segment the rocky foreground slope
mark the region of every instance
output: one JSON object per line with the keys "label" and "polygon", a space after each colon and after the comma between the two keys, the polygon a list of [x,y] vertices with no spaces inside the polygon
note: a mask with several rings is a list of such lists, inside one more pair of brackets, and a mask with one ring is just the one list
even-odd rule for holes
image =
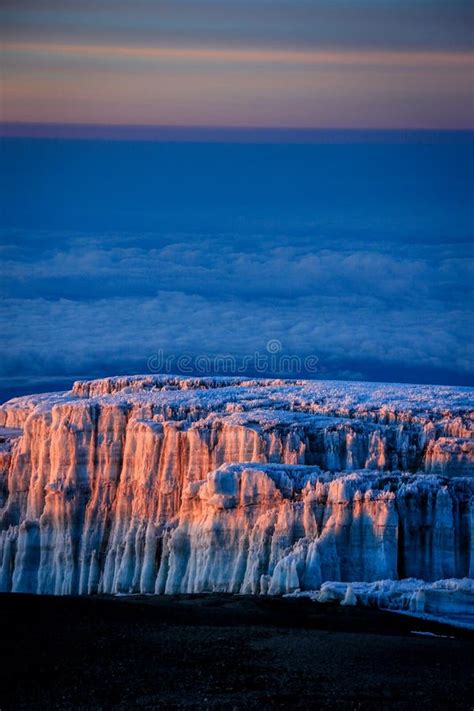
{"label": "rocky foreground slope", "polygon": [[414,577],[428,580],[474,576],[474,502],[473,391],[467,388],[352,383],[133,376],[74,383],[73,391],[16,398],[0,407],[1,466],[0,477],[0,589],[38,593],[157,592],[162,593],[218,591],[278,594],[320,587],[324,581],[368,581]]}

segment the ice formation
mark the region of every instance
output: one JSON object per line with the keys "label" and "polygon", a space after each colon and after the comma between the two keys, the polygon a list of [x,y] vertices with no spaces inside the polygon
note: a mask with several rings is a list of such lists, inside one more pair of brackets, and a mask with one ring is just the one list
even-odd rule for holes
{"label": "ice formation", "polygon": [[[71,392],[37,395],[13,399],[0,408],[0,590],[68,594],[135,592],[160,593],[219,591],[278,594],[321,588],[326,581],[343,582],[412,578],[427,580],[474,577],[474,503],[473,392],[470,388],[329,382],[135,376],[76,382]],[[360,596],[357,586],[343,588],[344,604],[353,604]]]}
{"label": "ice formation", "polygon": [[474,629],[474,582],[473,578],[439,580],[435,582],[427,582],[413,578],[399,580],[383,580],[372,582],[341,582],[327,581],[316,591],[290,593],[288,597],[307,597],[318,602],[338,602],[342,605],[357,604],[368,607],[378,607],[382,609],[408,614],[417,617],[445,621]]}

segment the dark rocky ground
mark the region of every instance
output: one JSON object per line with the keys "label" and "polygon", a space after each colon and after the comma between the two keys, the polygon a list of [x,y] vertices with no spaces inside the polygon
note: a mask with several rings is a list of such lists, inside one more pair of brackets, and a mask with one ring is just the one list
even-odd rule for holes
{"label": "dark rocky ground", "polygon": [[[0,644],[2,659],[0,670],[0,709],[118,709],[141,708],[249,709],[284,708],[393,709],[474,709],[474,634],[375,610],[346,608],[336,605],[320,605],[304,600],[217,595],[199,596],[111,598],[60,598],[0,594]],[[413,634],[413,631],[427,631],[450,636],[446,638]]]}

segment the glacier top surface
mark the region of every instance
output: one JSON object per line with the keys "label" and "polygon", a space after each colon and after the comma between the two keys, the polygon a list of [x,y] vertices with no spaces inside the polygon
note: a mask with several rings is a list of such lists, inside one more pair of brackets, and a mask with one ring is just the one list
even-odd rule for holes
{"label": "glacier top surface", "polygon": [[216,377],[202,378],[161,375],[134,375],[75,382],[71,391],[38,394],[15,398],[3,404],[1,409],[49,409],[57,405],[80,403],[109,405],[154,405],[164,408],[216,412],[234,417],[237,425],[239,418],[248,419],[248,412],[259,413],[259,421],[277,416],[279,420],[295,417],[302,413],[344,417],[353,417],[371,411],[409,413],[423,416],[464,413],[474,410],[474,388],[466,387],[337,381],[261,379]]}
{"label": "glacier top surface", "polygon": [[309,418],[313,425],[324,425],[323,418],[331,418],[334,425],[337,418],[385,420],[395,414],[403,419],[407,416],[431,421],[461,415],[465,418],[474,410],[474,388],[431,385],[353,382],[346,381],[259,379],[216,377],[202,378],[163,375],[134,375],[75,382],[71,391],[36,394],[11,399],[0,407],[0,411],[24,411],[40,413],[50,411],[56,406],[89,406],[94,405],[133,408],[139,417],[149,421],[156,414],[163,420],[186,419],[205,421],[225,417],[229,424],[249,426],[266,427],[303,424]]}

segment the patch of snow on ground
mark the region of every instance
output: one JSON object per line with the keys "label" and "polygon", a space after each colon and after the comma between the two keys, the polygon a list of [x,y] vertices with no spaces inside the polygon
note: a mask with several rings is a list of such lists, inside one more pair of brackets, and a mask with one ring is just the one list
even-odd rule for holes
{"label": "patch of snow on ground", "polygon": [[356,604],[367,607],[377,607],[384,610],[428,620],[443,622],[465,628],[474,629],[474,580],[470,578],[441,580],[434,582],[427,582],[413,578],[399,580],[383,580],[369,583],[365,582],[344,582],[328,581],[322,584],[320,590],[291,593],[291,597],[305,597],[317,602],[338,602],[342,605]]}

